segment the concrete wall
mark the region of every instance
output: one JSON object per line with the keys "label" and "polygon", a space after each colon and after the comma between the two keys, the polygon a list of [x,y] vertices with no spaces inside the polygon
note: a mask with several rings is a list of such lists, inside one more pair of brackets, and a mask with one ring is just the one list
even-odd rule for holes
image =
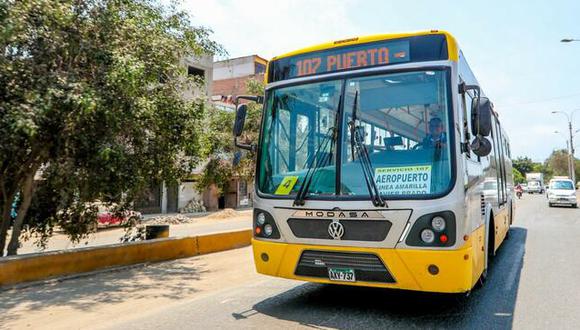
{"label": "concrete wall", "polygon": [[264,77],[264,74],[252,75],[254,74],[243,77],[233,78],[229,79],[219,80],[214,80],[213,85],[213,95],[226,96],[226,97],[239,95],[248,94],[246,86],[248,80],[254,79],[258,81],[263,81]]}
{"label": "concrete wall", "polygon": [[178,204],[178,208],[182,208],[186,206],[187,203],[193,199],[199,200],[203,199],[202,198],[201,194],[197,191],[195,186],[195,182],[182,182],[180,186],[179,193]]}
{"label": "concrete wall", "polygon": [[213,66],[213,79],[218,80],[229,79],[243,77],[255,74],[255,59],[254,55],[250,55],[252,56],[248,56],[215,62]]}
{"label": "concrete wall", "polygon": [[183,59],[183,65],[188,66],[192,66],[199,69],[204,70],[205,88],[201,90],[197,88],[192,88],[184,91],[183,95],[185,99],[190,99],[194,97],[205,96],[211,96],[213,92],[212,88],[214,79],[213,74],[213,55],[206,55],[200,58],[189,58]]}
{"label": "concrete wall", "polygon": [[151,262],[156,262],[181,258],[242,247],[251,244],[252,229],[182,238],[169,238],[138,242],[77,249],[73,250],[50,252],[0,258],[0,286],[11,285],[25,282],[41,280],[53,277],[89,272],[102,269]]}
{"label": "concrete wall", "polygon": [[213,184],[211,186],[204,191],[202,196],[204,205],[207,211],[217,211],[218,209],[218,201],[219,197],[217,185]]}

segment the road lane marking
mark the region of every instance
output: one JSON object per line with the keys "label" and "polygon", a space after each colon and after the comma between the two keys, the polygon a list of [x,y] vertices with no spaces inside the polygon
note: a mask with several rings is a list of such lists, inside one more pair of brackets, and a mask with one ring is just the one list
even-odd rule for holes
{"label": "road lane marking", "polygon": [[512,316],[512,314],[510,313],[505,313],[497,312],[499,313],[494,313],[495,316],[499,316],[506,317]]}

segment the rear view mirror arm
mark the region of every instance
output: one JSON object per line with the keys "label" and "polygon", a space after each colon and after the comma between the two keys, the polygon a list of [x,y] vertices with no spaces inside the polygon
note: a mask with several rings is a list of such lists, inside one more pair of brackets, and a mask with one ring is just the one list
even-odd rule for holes
{"label": "rear view mirror arm", "polygon": [[263,96],[249,95],[239,95],[235,97],[235,102],[236,106],[238,104],[240,99],[248,100],[251,101],[255,102],[259,104],[263,104],[264,98]]}
{"label": "rear view mirror arm", "polygon": [[468,85],[463,82],[458,85],[458,87],[459,93],[464,94],[468,91],[470,90],[474,90],[476,91],[478,96],[481,94],[481,90],[479,86],[477,85]]}
{"label": "rear view mirror arm", "polygon": [[241,149],[248,150],[254,152],[257,150],[256,145],[252,144],[246,144],[238,142],[237,137],[234,137],[234,145],[239,148]]}
{"label": "rear view mirror arm", "polygon": [[[477,85],[468,85],[464,82],[461,82],[458,86],[458,90],[460,94],[465,94],[467,91],[472,90],[476,91],[477,102],[479,102],[479,97],[481,93],[481,88]],[[469,134],[467,134],[467,141],[461,143],[460,145],[460,149],[462,153],[467,153],[468,155],[471,149],[471,145],[469,141]]]}

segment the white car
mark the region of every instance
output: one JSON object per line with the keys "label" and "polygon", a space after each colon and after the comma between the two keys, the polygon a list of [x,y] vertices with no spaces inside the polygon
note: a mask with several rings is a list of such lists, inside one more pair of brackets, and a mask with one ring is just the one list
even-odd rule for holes
{"label": "white car", "polygon": [[548,193],[548,202],[550,207],[557,205],[569,205],[576,208],[578,204],[577,200],[576,191],[574,184],[570,179],[555,179],[550,181]]}

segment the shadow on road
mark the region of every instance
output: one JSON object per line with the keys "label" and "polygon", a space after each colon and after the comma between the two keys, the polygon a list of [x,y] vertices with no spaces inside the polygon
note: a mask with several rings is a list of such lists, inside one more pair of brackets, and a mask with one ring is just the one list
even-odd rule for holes
{"label": "shadow on road", "polygon": [[473,291],[469,297],[463,298],[458,296],[407,291],[344,286],[324,285],[309,283],[264,300],[252,306],[255,312],[313,327],[328,327],[342,329],[352,328],[383,327],[396,327],[400,328],[419,327],[488,328],[511,328],[525,249],[527,229],[512,226],[509,240],[505,241],[497,255],[490,263],[488,279],[484,287]]}
{"label": "shadow on road", "polygon": [[58,280],[40,285],[35,285],[24,288],[17,288],[5,290],[0,290],[0,329],[4,323],[26,317],[28,312],[34,311],[39,309],[65,307],[83,311],[88,311],[100,304],[115,304],[131,300],[161,298],[178,299],[198,291],[191,286],[192,281],[200,279],[201,275],[208,272],[203,265],[176,260],[172,262],[159,263],[105,272],[72,280]]}

